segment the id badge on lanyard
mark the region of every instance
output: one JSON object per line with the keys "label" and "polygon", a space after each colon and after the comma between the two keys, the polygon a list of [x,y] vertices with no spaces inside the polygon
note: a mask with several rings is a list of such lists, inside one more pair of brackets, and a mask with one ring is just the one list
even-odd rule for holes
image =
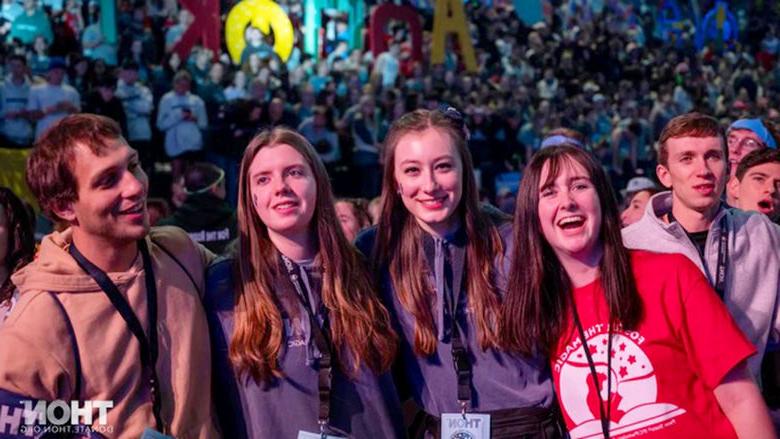
{"label": "id badge on lanyard", "polygon": [[463,271],[462,260],[459,258],[457,266],[453,267],[453,285],[451,289],[451,296],[449,300],[451,332],[451,344],[453,363],[457,379],[457,391],[458,401],[461,407],[461,413],[442,413],[440,429],[441,433],[441,439],[489,439],[491,422],[489,414],[478,414],[466,413],[471,400],[472,374],[473,373],[468,351],[457,323],[457,314]]}
{"label": "id badge on lanyard", "polygon": [[280,254],[281,259],[286,269],[300,301],[309,318],[313,338],[322,355],[320,362],[318,374],[319,406],[318,422],[320,426],[320,433],[299,430],[297,439],[345,439],[345,437],[327,434],[328,426],[330,419],[330,400],[332,385],[332,355],[331,342],[326,332],[321,329],[316,317],[313,305],[309,300],[305,289],[300,282],[300,277],[296,270],[296,265],[287,257]]}
{"label": "id badge on lanyard", "polygon": [[491,424],[490,415],[486,414],[456,413],[443,413],[441,416],[441,439],[490,439],[490,428]]}

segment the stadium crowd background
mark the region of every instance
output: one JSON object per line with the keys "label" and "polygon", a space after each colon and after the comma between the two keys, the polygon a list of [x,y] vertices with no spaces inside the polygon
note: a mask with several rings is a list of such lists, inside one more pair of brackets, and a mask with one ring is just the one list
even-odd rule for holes
{"label": "stadium crowd background", "polygon": [[[771,2],[732,3],[729,10],[738,24],[738,40],[697,42],[692,18],[664,27],[669,2],[605,2],[556,1],[545,4],[546,20],[530,27],[517,17],[510,2],[469,1],[465,5],[479,73],[465,73],[454,40],[450,40],[444,64],[429,65],[433,12],[429,4],[414,3],[424,24],[423,64],[412,60],[408,27],[401,22],[388,25],[388,51],[374,58],[368,48],[351,50],[343,39],[345,28],[337,23],[318,60],[302,52],[302,8],[300,2],[280,2],[295,26],[295,48],[286,63],[273,53],[273,37],[249,28],[245,35],[253,47],[240,67],[231,64],[225,48],[218,55],[196,46],[185,60],[171,50],[193,18],[173,0],[121,1],[117,12],[118,45],[107,44],[99,27],[99,4],[94,0],[44,0],[41,6],[33,0],[4,0],[0,29],[5,40],[1,55],[8,61],[21,54],[32,83],[44,83],[58,69],[66,71],[64,81],[78,92],[81,111],[105,113],[119,120],[127,131],[140,117],[149,120],[149,136],[125,132],[141,154],[152,180],[150,196],[180,205],[183,169],[188,162],[206,160],[224,169],[228,204],[235,205],[238,161],[248,140],[261,128],[282,125],[298,128],[317,147],[330,172],[337,195],[369,199],[378,195],[382,139],[393,119],[417,107],[454,106],[464,114],[471,134],[469,142],[485,199],[510,212],[513,208],[514,192],[524,164],[550,131],[560,127],[573,128],[602,160],[617,190],[638,174],[654,175],[654,143],[662,127],[675,115],[694,110],[714,115],[726,125],[738,117],[755,116],[779,124],[780,65],[776,61],[780,43],[776,27],[778,12]],[[166,132],[165,113],[174,110],[160,101],[175,88],[176,79],[186,83],[189,76],[191,92],[202,100],[205,113],[201,115],[196,101],[188,101],[197,113],[188,115],[202,138],[177,147]],[[152,92],[151,112],[130,114],[123,82],[131,81],[133,75]],[[40,22],[31,28],[15,26],[20,18]],[[235,3],[221,1],[221,13],[226,14]],[[702,12],[715,6],[713,1],[699,1]],[[687,4],[678,5],[684,17],[693,15]],[[6,146],[30,146],[22,145],[6,140]]]}

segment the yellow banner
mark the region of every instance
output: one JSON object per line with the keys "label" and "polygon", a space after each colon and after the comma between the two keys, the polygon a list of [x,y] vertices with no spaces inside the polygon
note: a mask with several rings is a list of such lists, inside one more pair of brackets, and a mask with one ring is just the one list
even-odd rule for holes
{"label": "yellow banner", "polygon": [[25,170],[27,158],[29,154],[30,149],[8,149],[0,148],[0,186],[7,187],[23,200],[35,207],[36,211],[39,210],[37,203],[34,197],[28,187],[25,180]]}

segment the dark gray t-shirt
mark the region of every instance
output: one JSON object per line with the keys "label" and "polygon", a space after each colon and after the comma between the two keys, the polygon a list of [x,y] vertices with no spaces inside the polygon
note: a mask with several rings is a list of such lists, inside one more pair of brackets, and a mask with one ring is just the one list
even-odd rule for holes
{"label": "dark gray t-shirt", "polygon": [[[312,338],[308,317],[287,274],[281,266],[276,282],[276,296],[282,312],[285,334],[279,357],[279,366],[284,375],[266,386],[245,378],[237,379],[227,357],[229,338],[233,328],[233,290],[228,261],[210,267],[207,283],[206,306],[210,326],[214,358],[216,404],[225,437],[274,438],[296,438],[300,429],[318,434],[318,361],[319,353]],[[331,400],[331,419],[332,433],[353,438],[387,438],[404,437],[400,404],[390,373],[377,376],[363,366],[354,378],[349,378],[337,368],[333,369]],[[320,299],[321,277],[316,267],[307,263],[301,273],[309,297],[317,311],[317,317],[320,322],[324,321],[326,314]]]}
{"label": "dark gray t-shirt", "polygon": [[[465,258],[466,235],[461,232],[446,242],[446,251],[440,247],[439,256],[446,258],[437,270],[436,241],[429,235],[425,235],[423,246],[431,275],[429,281],[437,293],[436,304],[432,313],[436,322],[438,342],[436,352],[428,357],[417,356],[413,350],[414,336],[414,318],[402,305],[394,291],[387,270],[383,273],[381,293],[401,337],[400,368],[412,397],[431,415],[439,416],[443,413],[459,413],[460,409],[457,396],[457,379],[452,357],[450,322],[451,317],[447,306],[442,306],[443,298],[452,294],[447,289],[458,283],[454,281],[453,265],[456,258]],[[547,408],[553,404],[554,397],[548,362],[543,358],[526,358],[491,349],[486,351],[481,349],[473,316],[467,306],[465,273],[463,275],[456,316],[462,338],[468,351],[472,369],[472,390],[471,411],[483,412],[514,408],[536,407]],[[366,254],[370,255],[377,229],[369,229],[358,237],[357,246]],[[499,289],[505,288],[504,267],[499,267],[497,277]],[[506,240],[511,234],[511,225],[501,227],[501,234]],[[447,277],[443,279],[437,279],[436,270]],[[438,287],[443,287],[445,291],[438,291]]]}

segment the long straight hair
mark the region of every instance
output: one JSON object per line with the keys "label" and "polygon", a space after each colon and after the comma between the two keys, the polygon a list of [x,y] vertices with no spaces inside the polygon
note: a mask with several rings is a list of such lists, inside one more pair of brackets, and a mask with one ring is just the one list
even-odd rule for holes
{"label": "long straight hair", "polygon": [[436,351],[437,341],[433,312],[436,295],[427,279],[430,269],[426,263],[421,243],[424,232],[403,204],[394,175],[394,164],[396,148],[402,137],[411,133],[420,133],[428,129],[440,130],[451,139],[463,164],[462,198],[454,214],[458,216],[467,234],[465,278],[467,302],[475,317],[480,345],[483,350],[498,346],[499,337],[500,299],[495,286],[494,259],[503,254],[503,246],[497,228],[488,216],[480,210],[476,180],[472,171],[473,163],[466,144],[465,129],[462,122],[441,111],[416,110],[401,117],[393,123],[387,135],[380,217],[372,260],[377,273],[384,267],[388,267],[392,284],[401,304],[414,318],[415,325],[413,346],[416,354],[423,356],[431,355]]}
{"label": "long straight hair", "polygon": [[[605,293],[611,325],[619,323],[626,329],[634,329],[642,317],[642,305],[631,269],[629,252],[622,243],[619,214],[615,194],[603,170],[591,154],[573,145],[563,145],[543,149],[536,153],[527,167],[518,192],[514,229],[514,243],[508,290],[503,310],[502,344],[509,350],[526,354],[540,353],[549,355],[565,329],[564,325],[572,312],[573,301],[571,297],[572,286],[568,276],[542,232],[538,211],[540,186],[553,182],[565,167],[578,163],[586,170],[599,197],[602,213],[602,221],[599,235],[604,251],[599,267],[603,289]],[[542,172],[546,165],[550,168],[545,181],[541,182]]]}
{"label": "long straight hair", "polygon": [[296,132],[285,128],[277,128],[261,133],[251,140],[243,156],[239,180],[238,218],[239,228],[238,257],[236,258],[238,282],[235,309],[235,324],[229,350],[230,359],[240,374],[250,376],[257,382],[267,382],[283,374],[278,365],[278,357],[284,337],[282,318],[274,290],[274,278],[280,275],[278,251],[270,240],[267,228],[256,212],[252,202],[249,168],[260,149],[281,145],[288,145],[300,153],[313,171],[317,189],[315,209],[310,227],[314,229],[320,249],[318,256],[322,269],[322,300],[328,311],[331,338],[342,367],[350,363],[353,368],[341,367],[347,372],[356,372],[364,363],[377,374],[389,369],[397,349],[397,336],[391,326],[389,315],[372,287],[371,278],[363,257],[346,239],[339,225],[334,206],[334,199],[325,167],[308,141]]}
{"label": "long straight hair", "polygon": [[9,276],[0,283],[0,305],[11,298],[15,290],[15,286],[11,280],[11,275],[32,261],[35,253],[34,225],[23,202],[8,188],[0,186],[0,214],[4,215],[5,226],[8,232],[7,243],[7,248],[3,250],[6,256],[0,263],[4,264]]}

